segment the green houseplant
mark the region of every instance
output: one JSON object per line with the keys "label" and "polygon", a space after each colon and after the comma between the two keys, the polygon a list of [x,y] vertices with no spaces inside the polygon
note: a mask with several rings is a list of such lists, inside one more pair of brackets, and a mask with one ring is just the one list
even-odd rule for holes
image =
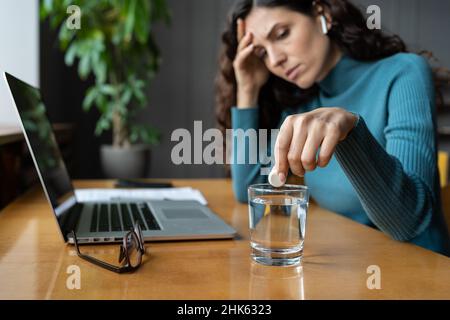
{"label": "green houseplant", "polygon": [[[75,2],[68,0],[42,0],[40,6],[40,16],[42,20],[49,19],[50,27],[58,30],[59,47],[64,51],[65,64],[71,66],[78,62],[78,74],[83,81],[90,77],[96,81],[87,91],[83,103],[83,109],[87,111],[94,106],[99,110],[100,116],[96,125],[95,134],[99,135],[106,131],[112,131],[112,146],[102,146],[102,166],[109,171],[115,166],[118,171],[123,171],[125,166],[122,160],[133,159],[129,154],[133,149],[139,153],[146,150],[148,146],[158,144],[160,133],[154,128],[136,123],[136,113],[147,106],[146,90],[158,70],[160,63],[160,54],[152,32],[153,24],[159,21],[170,23],[170,13],[165,0],[79,0]],[[79,23],[77,28],[71,28],[68,19],[72,18],[70,10],[73,3],[77,6]],[[106,172],[107,176],[114,177],[140,175],[144,173]],[[112,155],[121,153],[118,160],[111,159]],[[137,163],[132,161],[127,167],[136,167]],[[112,164],[104,164],[107,160],[112,160]]]}

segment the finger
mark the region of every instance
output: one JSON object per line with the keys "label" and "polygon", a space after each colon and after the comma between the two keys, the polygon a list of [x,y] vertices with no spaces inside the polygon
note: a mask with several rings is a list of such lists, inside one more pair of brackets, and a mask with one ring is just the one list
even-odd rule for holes
{"label": "finger", "polygon": [[330,161],[336,147],[339,141],[339,137],[337,134],[331,133],[326,135],[322,142],[320,149],[317,165],[318,163],[318,166],[323,167],[327,166]]}
{"label": "finger", "polygon": [[309,130],[307,138],[301,155],[301,160],[304,170],[311,171],[315,169],[317,165],[317,154],[320,146],[325,136],[323,128],[321,125],[315,125]]}
{"label": "finger", "polygon": [[283,123],[278,134],[275,145],[275,163],[274,167],[278,174],[283,184],[286,180],[289,168],[289,165],[287,157],[292,139],[293,129],[292,123],[293,119],[292,117],[288,117]]}
{"label": "finger", "polygon": [[293,174],[301,177],[305,175],[305,170],[303,167],[301,160],[301,156],[307,137],[307,128],[305,123],[301,120],[294,125],[294,129],[293,136],[288,155],[288,160],[290,168]]}
{"label": "finger", "polygon": [[254,47],[252,43],[251,45],[250,45],[239,52],[235,60],[235,62],[237,66],[241,66],[244,61],[253,53]]}
{"label": "finger", "polygon": [[252,33],[248,33],[246,34],[245,34],[241,41],[240,41],[238,45],[237,52],[243,51],[242,50],[252,44],[253,37]]}
{"label": "finger", "polygon": [[238,19],[237,20],[237,41],[240,42],[244,36],[245,32],[245,28],[244,21],[240,18]]}

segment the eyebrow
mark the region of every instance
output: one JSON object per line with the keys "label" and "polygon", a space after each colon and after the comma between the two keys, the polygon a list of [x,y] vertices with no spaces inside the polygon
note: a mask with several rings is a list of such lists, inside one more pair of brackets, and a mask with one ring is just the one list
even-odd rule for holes
{"label": "eyebrow", "polygon": [[[282,22],[278,22],[276,23],[272,26],[270,30],[266,36],[266,39],[270,39],[270,38],[275,30],[276,29],[281,25],[283,24]],[[259,45],[256,45],[256,47],[259,47]]]}
{"label": "eyebrow", "polygon": [[278,22],[274,24],[271,28],[269,32],[266,36],[267,39],[269,39],[274,31],[278,26],[282,24],[281,22]]}

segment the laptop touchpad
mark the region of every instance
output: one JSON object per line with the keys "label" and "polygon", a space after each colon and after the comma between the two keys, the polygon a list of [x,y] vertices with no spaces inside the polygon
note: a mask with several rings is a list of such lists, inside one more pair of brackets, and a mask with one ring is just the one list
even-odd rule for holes
{"label": "laptop touchpad", "polygon": [[200,210],[186,209],[164,209],[162,210],[164,215],[167,219],[203,219],[208,218],[208,216]]}

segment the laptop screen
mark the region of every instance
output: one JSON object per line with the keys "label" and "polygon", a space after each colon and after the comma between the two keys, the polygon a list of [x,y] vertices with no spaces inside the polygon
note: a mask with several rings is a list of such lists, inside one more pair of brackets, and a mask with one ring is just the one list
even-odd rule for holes
{"label": "laptop screen", "polygon": [[62,158],[51,126],[46,114],[46,109],[42,101],[39,90],[16,78],[5,72],[7,81],[21,121],[27,143],[45,192],[49,200],[61,226],[65,218],[64,216],[76,201],[73,187]]}

